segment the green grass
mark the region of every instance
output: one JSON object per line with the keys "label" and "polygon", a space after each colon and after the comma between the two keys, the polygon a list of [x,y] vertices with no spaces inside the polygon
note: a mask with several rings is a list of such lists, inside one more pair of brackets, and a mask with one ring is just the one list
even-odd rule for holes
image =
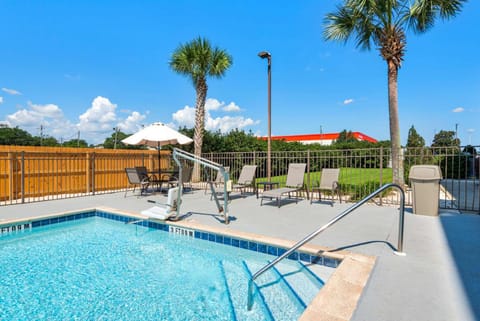
{"label": "green grass", "polygon": [[[374,169],[354,168],[341,168],[339,181],[341,185],[349,185],[358,186],[366,184],[367,182],[372,183],[376,183],[380,184],[380,169],[372,168]],[[382,176],[382,185],[388,183],[392,182],[392,168],[383,169]],[[310,172],[310,186],[315,182],[319,182],[321,177],[321,172]],[[286,180],[286,175],[281,175],[279,176],[272,176],[272,182],[279,182],[281,186]],[[259,181],[265,181],[268,179],[265,177],[260,177],[255,180]],[[305,174],[305,182],[308,183],[308,174]]]}
{"label": "green grass", "polygon": [[[382,169],[382,179],[380,182],[380,169],[350,168],[341,168],[339,180],[341,193],[343,195],[349,195],[349,199],[352,201],[360,200],[376,190],[381,186],[387,183],[392,183],[392,168]],[[321,171],[319,172],[310,172],[310,183],[308,180],[308,174],[305,174],[304,181],[307,185],[309,182],[308,190],[310,190],[312,186],[317,185],[321,178]],[[286,175],[281,175],[279,176],[272,176],[271,181],[274,182],[279,182],[280,187],[285,185],[286,179]],[[266,177],[261,177],[256,179],[257,182],[266,181]],[[381,195],[385,195],[388,191],[384,191]]]}

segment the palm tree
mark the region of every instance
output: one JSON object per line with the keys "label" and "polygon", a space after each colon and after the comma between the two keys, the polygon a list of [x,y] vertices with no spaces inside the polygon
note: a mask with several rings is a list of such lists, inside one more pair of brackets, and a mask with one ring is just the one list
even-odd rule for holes
{"label": "palm tree", "polygon": [[402,186],[404,182],[403,169],[403,159],[400,138],[398,111],[398,96],[397,83],[398,71],[404,58],[406,43],[406,28],[410,28],[416,33],[423,33],[431,28],[437,18],[446,19],[453,17],[460,11],[465,0],[345,0],[342,6],[338,6],[336,12],[327,14],[324,21],[325,25],[324,35],[325,39],[346,42],[349,38],[354,37],[357,47],[366,50],[370,50],[373,43],[379,50],[381,57],[387,62],[388,78],[388,97],[390,132],[392,155],[393,181]]}
{"label": "palm tree", "polygon": [[[218,47],[212,48],[209,41],[204,38],[199,37],[189,42],[181,45],[173,52],[170,64],[172,69],[180,74],[190,77],[196,90],[196,106],[194,139],[194,154],[200,158],[202,150],[204,132],[205,114],[205,104],[208,90],[207,79],[208,76],[219,78],[223,76],[232,63],[232,57],[224,50],[219,49]],[[200,176],[200,168],[195,165],[193,180],[199,181]]]}

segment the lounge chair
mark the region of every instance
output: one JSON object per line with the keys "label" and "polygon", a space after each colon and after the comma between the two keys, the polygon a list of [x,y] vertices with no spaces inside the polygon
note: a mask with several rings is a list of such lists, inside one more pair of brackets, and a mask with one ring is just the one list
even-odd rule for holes
{"label": "lounge chair", "polygon": [[331,202],[332,201],[331,205],[333,206],[334,201],[334,194],[337,194],[341,204],[340,186],[338,181],[339,179],[340,168],[323,168],[321,174],[321,180],[312,186],[312,193],[310,203],[312,203],[314,197],[314,193],[318,191],[318,197],[321,202],[322,197],[321,192],[325,190],[330,191],[332,196]]}
{"label": "lounge chair", "polygon": [[[129,184],[134,186],[133,192],[135,192],[135,189],[138,185],[140,188],[140,195],[143,195],[144,192],[146,192],[150,184],[152,183],[146,171],[146,169],[144,170],[142,169],[146,167],[136,167],[132,168],[125,168],[125,170],[128,180]],[[128,186],[125,192],[124,197],[126,197],[128,190]]]}
{"label": "lounge chair", "polygon": [[239,177],[237,182],[234,186],[233,184],[233,189],[241,190],[239,191],[242,195],[245,188],[249,187],[253,187],[255,193],[255,174],[257,166],[258,165],[244,165],[242,169]]}
{"label": "lounge chair", "polygon": [[154,206],[148,209],[141,211],[141,214],[146,216],[150,218],[153,218],[161,220],[166,220],[171,217],[175,215],[175,212],[177,208],[178,187],[169,188],[168,192],[167,203],[164,204],[149,200],[149,201],[160,205],[162,206]]}
{"label": "lounge chair", "polygon": [[[207,183],[205,189],[205,194],[207,194],[207,192],[209,189],[209,185],[212,184],[213,184],[214,189],[218,189],[218,191],[221,187],[223,190],[224,178],[224,177],[220,171],[217,171],[217,175],[214,181],[211,180],[207,181]],[[226,173],[229,173],[230,168],[229,166],[225,166],[224,168]]]}
{"label": "lounge chair", "polygon": [[[288,170],[287,178],[286,182],[285,187],[278,188],[269,190],[262,193],[261,198],[261,206],[263,203],[263,199],[268,198],[272,199],[276,198],[278,207],[280,207],[280,203],[281,197],[285,194],[287,194],[289,199],[292,192],[296,193],[304,187],[304,176],[306,168],[306,163],[299,163],[297,164],[290,164]],[[296,197],[296,203],[298,203],[298,197]]]}

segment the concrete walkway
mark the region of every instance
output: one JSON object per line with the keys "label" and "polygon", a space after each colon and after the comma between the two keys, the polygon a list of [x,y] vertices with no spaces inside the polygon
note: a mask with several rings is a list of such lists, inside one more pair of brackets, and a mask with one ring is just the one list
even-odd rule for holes
{"label": "concrete walkway", "polygon": [[[404,244],[405,257],[393,255],[393,248],[397,248],[398,226],[398,208],[364,205],[313,240],[313,244],[365,254],[377,256],[377,263],[352,319],[359,320],[480,320],[480,276],[478,267],[480,263],[480,215],[460,214],[453,212],[444,212],[437,218],[406,213]],[[234,193],[229,206],[231,219],[230,225],[223,224],[222,216],[218,214],[214,202],[202,191],[184,194],[182,208],[183,219],[221,228],[253,233],[291,240],[298,240],[319,227],[352,205],[326,202],[310,202],[306,200],[296,202],[282,202],[282,207],[278,208],[272,203],[266,202],[260,207],[260,200],[253,195],[242,197]],[[146,199],[166,202],[166,197],[160,194],[139,198],[130,192],[125,199],[121,193],[0,207],[0,223],[9,220],[102,206],[136,213],[151,206]]]}

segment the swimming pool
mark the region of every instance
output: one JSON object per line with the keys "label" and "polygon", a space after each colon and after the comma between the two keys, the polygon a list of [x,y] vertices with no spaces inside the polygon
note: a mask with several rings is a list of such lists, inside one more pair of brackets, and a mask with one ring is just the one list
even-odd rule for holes
{"label": "swimming pool", "polygon": [[[246,311],[247,280],[250,275],[273,258],[284,250],[276,247],[221,235],[175,227],[164,224],[144,221],[137,224],[124,224],[134,219],[103,212],[91,212],[47,219],[33,222],[28,226],[3,231],[0,243],[2,273],[0,275],[0,320],[50,319],[65,320],[283,320],[296,320],[323,285],[323,281],[314,275],[299,261],[286,261],[256,281],[260,292],[255,295],[255,303],[252,311]],[[307,261],[314,261],[320,258],[297,252],[293,259]],[[327,265],[336,266],[338,261],[324,259]]]}

